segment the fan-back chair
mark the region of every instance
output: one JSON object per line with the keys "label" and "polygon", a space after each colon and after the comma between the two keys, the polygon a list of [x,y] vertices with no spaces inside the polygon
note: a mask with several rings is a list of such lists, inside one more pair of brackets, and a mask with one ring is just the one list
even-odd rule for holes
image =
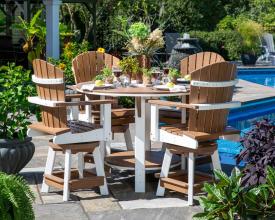
{"label": "fan-back chair", "polygon": [[[201,52],[189,56],[181,60],[180,64],[180,68],[181,76],[184,77],[184,76],[189,74],[194,71],[199,69],[207,65],[219,62],[221,62],[225,61],[223,57],[220,55],[214,52]],[[180,123],[181,119],[181,112],[167,109],[160,111],[160,121],[163,122],[170,124]]]}
{"label": "fan-back chair", "polygon": [[[120,60],[116,57],[106,53],[99,52],[93,51],[88,51],[90,52],[85,52],[79,55],[73,59],[72,64],[73,71],[76,83],[81,83],[90,81],[94,79],[97,75],[101,73],[102,69],[105,67],[111,68],[114,66],[118,66]],[[133,150],[133,147],[129,127],[129,123],[134,123],[134,109],[122,108],[116,104],[112,105],[112,130],[113,134],[116,133],[124,133],[125,140],[127,149],[129,150]],[[92,115],[95,122],[99,122],[99,111],[95,107],[92,111]],[[110,153],[110,147],[107,146],[108,153]],[[92,99],[96,96],[90,96],[87,98]],[[90,111],[86,109],[87,113]]]}
{"label": "fan-back chair", "polygon": [[[53,139],[49,140],[49,147],[48,154],[42,187],[42,192],[48,192],[50,185],[63,190],[63,200],[66,201],[69,199],[70,190],[89,188],[99,186],[102,195],[107,195],[108,191],[104,169],[103,155],[104,147],[104,142],[111,141],[111,128],[110,124],[111,118],[111,106],[112,100],[103,100],[81,101],[66,102],[64,78],[63,72],[53,65],[42,60],[36,59],[33,62],[34,74],[32,78],[36,86],[38,96],[28,98],[29,102],[39,105],[41,108],[42,122],[37,122],[29,125],[28,136],[35,136],[45,134],[53,135]],[[101,124],[95,124],[78,121],[78,108],[74,107],[82,105],[103,105],[101,116],[102,117]],[[89,171],[83,169],[83,152],[93,152],[96,169],[96,175]],[[56,151],[60,151],[65,153],[65,166],[64,171],[53,171],[55,159]],[[71,154],[78,154],[79,165],[78,170],[71,169]],[[76,109],[76,112],[70,112],[70,120],[67,120],[67,107],[70,107],[72,111]]]}
{"label": "fan-back chair", "polygon": [[[236,138],[235,135],[239,136],[239,131],[227,126],[228,109],[241,106],[239,102],[232,102],[232,98],[234,86],[237,82],[235,79],[236,70],[236,66],[227,62],[220,62],[205,66],[191,73],[190,93],[189,104],[157,100],[149,100],[151,107],[151,140],[156,141],[160,141],[166,143],[166,150],[162,166],[157,192],[157,196],[163,196],[166,188],[188,194],[188,205],[193,205],[193,191],[198,192],[205,181],[211,180],[208,175],[200,173],[194,174],[194,155],[211,155],[213,168],[217,169],[221,168],[216,141],[219,137],[228,135],[227,139],[232,138]],[[189,118],[187,124],[176,124],[163,126],[159,127],[159,115],[158,111],[160,106],[165,106],[176,107],[179,109],[189,109]],[[178,154],[185,155],[188,160],[188,172],[180,171],[169,174],[169,169],[171,162],[172,154]]]}

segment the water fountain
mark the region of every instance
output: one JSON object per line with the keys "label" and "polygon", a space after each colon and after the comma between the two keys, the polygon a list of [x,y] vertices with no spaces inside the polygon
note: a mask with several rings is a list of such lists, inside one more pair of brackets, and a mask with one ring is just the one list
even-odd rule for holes
{"label": "water fountain", "polygon": [[184,58],[192,54],[197,53],[202,51],[202,49],[199,44],[197,38],[190,38],[190,35],[186,33],[184,33],[183,38],[179,38],[177,39],[177,43],[173,48],[170,57],[168,61],[168,65],[169,67],[179,69],[180,67],[180,61]]}

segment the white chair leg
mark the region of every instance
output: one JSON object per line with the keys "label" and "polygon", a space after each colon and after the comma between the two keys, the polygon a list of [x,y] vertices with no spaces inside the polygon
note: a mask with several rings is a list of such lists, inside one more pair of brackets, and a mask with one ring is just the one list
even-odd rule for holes
{"label": "white chair leg", "polygon": [[65,152],[65,161],[64,178],[63,195],[63,201],[68,201],[70,193],[69,184],[70,179],[71,175],[71,150],[69,149],[68,148]]}
{"label": "white chair leg", "polygon": [[100,191],[101,195],[107,195],[109,194],[108,190],[107,183],[105,175],[104,166],[104,161],[102,159],[101,153],[99,147],[96,147],[94,150],[93,154],[94,156],[94,161],[95,163],[97,176],[103,176],[104,178],[104,185],[100,186]]}
{"label": "white chair leg", "polygon": [[[52,174],[52,172],[54,168],[55,159],[56,153],[53,149],[49,147],[47,158],[46,165],[45,169],[44,174]],[[45,178],[43,178],[43,184],[42,182],[41,192],[46,193],[50,192],[49,191],[49,187],[45,182]]]}
{"label": "white chair leg", "polygon": [[134,150],[133,149],[133,145],[130,131],[129,126],[125,132],[124,131],[124,136],[127,150],[130,151]]}
{"label": "white chair leg", "polygon": [[84,176],[84,161],[83,152],[79,152],[78,155],[78,168],[79,178],[83,178]]}
{"label": "white chair leg", "polygon": [[213,169],[220,170],[222,170],[218,151],[217,149],[211,156],[213,167]]}
{"label": "white chair leg", "polygon": [[195,162],[194,157],[194,153],[189,153],[188,158],[188,205],[191,206],[193,205],[193,193],[194,177],[194,166]]}
{"label": "white chair leg", "polygon": [[[172,154],[169,149],[166,149],[162,165],[161,173],[160,174],[160,178],[163,177],[168,177],[169,169],[171,164],[172,158]],[[158,185],[157,189],[156,196],[164,196],[165,190],[165,188],[160,186],[160,179]]]}

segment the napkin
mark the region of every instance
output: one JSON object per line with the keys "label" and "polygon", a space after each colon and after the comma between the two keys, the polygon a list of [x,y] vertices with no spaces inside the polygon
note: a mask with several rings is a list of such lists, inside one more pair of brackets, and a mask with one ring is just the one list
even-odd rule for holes
{"label": "napkin", "polygon": [[81,88],[81,90],[93,91],[93,90],[95,86],[94,84],[85,84],[87,85],[82,85]]}
{"label": "napkin", "polygon": [[174,92],[186,92],[187,91],[185,86],[183,85],[175,85],[173,88],[169,88],[169,91]]}

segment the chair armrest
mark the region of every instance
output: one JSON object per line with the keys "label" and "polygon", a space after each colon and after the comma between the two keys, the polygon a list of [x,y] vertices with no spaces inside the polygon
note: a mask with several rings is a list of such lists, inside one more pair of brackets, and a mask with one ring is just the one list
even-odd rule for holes
{"label": "chair armrest", "polygon": [[148,103],[151,104],[161,106],[166,106],[170,107],[183,108],[195,109],[195,110],[199,108],[198,106],[193,106],[195,105],[188,104],[177,102],[168,101],[158,100],[148,100]]}
{"label": "chair armrest", "polygon": [[112,104],[115,102],[112,100],[92,100],[88,101],[80,101],[64,102],[58,102],[56,103],[56,107],[69,106],[73,106],[90,105],[97,105],[108,104]]}

